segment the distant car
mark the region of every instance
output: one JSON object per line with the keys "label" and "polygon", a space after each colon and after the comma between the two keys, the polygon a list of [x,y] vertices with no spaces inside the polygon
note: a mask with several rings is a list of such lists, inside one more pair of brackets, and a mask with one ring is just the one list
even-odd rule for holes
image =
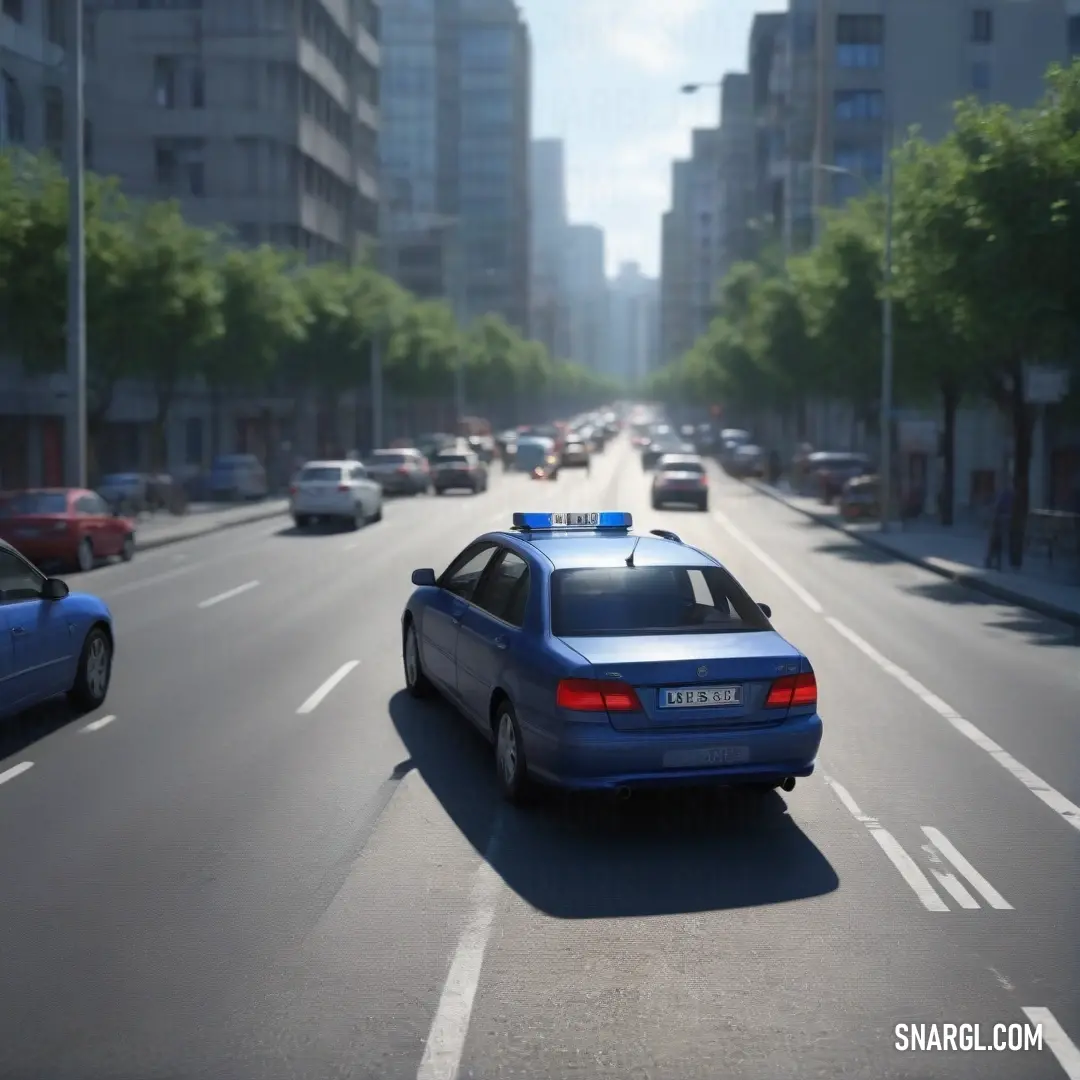
{"label": "distant car", "polygon": [[742,479],[756,478],[761,480],[766,476],[767,468],[767,456],[763,448],[752,444],[744,444],[737,447],[731,455],[728,464],[728,471],[732,476]]}
{"label": "distant car", "polygon": [[399,494],[412,496],[428,492],[431,488],[430,466],[427,459],[418,448],[409,447],[394,449],[378,449],[366,458],[363,463],[370,478],[381,485],[384,494],[391,495]]}
{"label": "distant car", "polygon": [[11,545],[0,540],[0,632],[6,645],[0,649],[0,715],[12,715],[65,692],[79,710],[93,710],[105,702],[109,686],[115,649],[112,617],[108,606],[97,597],[72,592],[61,579],[47,577]]}
{"label": "distant car", "polygon": [[0,493],[0,538],[7,541],[26,558],[40,565],[90,571],[99,560],[117,556],[128,562],[133,558],[136,550],[135,521],[118,515],[99,494],[85,489],[32,489],[20,492]]}
{"label": "distant car", "polygon": [[215,458],[211,466],[209,487],[212,498],[218,499],[251,500],[265,498],[269,492],[265,470],[254,454],[225,454]]}
{"label": "distant car", "polygon": [[667,454],[694,453],[694,449],[692,445],[685,444],[677,435],[669,431],[651,438],[642,450],[641,457],[642,467],[645,472],[654,468],[660,459]]}
{"label": "distant car", "polygon": [[708,510],[709,489],[708,476],[702,459],[696,455],[666,455],[659,460],[652,484],[651,503],[653,509],[660,509],[669,504],[688,504],[696,506],[699,511]]}
{"label": "distant car", "polygon": [[822,501],[831,504],[840,494],[847,481],[871,473],[869,458],[865,454],[846,452],[817,452],[810,455],[806,464],[807,475]]}
{"label": "distant car", "polygon": [[878,518],[880,514],[880,478],[874,474],[850,479],[845,483],[839,499],[838,508],[842,517],[848,521],[856,521],[868,518]]}
{"label": "distant car", "polygon": [[289,491],[290,511],[296,526],[302,529],[317,521],[338,521],[357,529],[369,522],[381,522],[383,514],[383,495],[381,486],[369,476],[365,467],[358,461],[314,461],[306,463],[295,477]]}
{"label": "distant car", "polygon": [[96,486],[97,493],[105,500],[113,511],[135,516],[150,508],[148,476],[140,473],[111,473],[103,476]]}
{"label": "distant car", "polygon": [[630,514],[593,512],[577,514],[514,514],[512,530],[484,533],[457,555],[441,575],[429,568],[415,570],[401,625],[405,682],[413,697],[439,692],[495,744],[496,777],[504,799],[522,801],[533,781],[572,789],[614,790],[685,784],[747,785],[791,791],[797,778],[812,775],[822,735],[815,671],[807,657],[772,628],[768,606],[755,603],[730,572],[714,558],[670,533],[634,534]]}
{"label": "distant car", "polygon": [[561,458],[562,467],[588,467],[590,462],[590,452],[589,447],[584,441],[569,440],[564,447]]}
{"label": "distant car", "polygon": [[518,471],[526,473],[536,479],[557,480],[561,464],[560,456],[555,441],[549,438],[524,436],[517,443],[514,458],[514,468]]}
{"label": "distant car", "polygon": [[468,490],[475,494],[488,490],[489,476],[487,467],[476,454],[470,451],[454,451],[444,450],[435,456],[431,462],[432,487],[436,495],[443,495],[450,490]]}

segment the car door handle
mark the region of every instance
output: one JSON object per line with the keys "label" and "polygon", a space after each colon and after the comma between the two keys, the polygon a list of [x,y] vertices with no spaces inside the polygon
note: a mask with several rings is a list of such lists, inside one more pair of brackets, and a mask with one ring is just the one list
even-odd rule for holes
{"label": "car door handle", "polygon": [[508,649],[509,643],[508,639],[503,636],[499,636],[494,639],[492,643],[496,649],[503,650]]}

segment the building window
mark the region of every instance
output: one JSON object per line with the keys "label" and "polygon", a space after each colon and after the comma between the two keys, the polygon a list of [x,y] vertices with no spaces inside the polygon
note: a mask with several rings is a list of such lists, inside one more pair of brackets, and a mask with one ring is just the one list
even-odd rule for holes
{"label": "building window", "polygon": [[24,7],[23,0],[3,0],[2,10],[3,14],[17,22],[22,23],[24,19]]}
{"label": "building window", "polygon": [[176,108],[176,87],[177,65],[176,58],[169,56],[157,56],[154,61],[154,101],[160,107],[170,109]]}
{"label": "building window", "polygon": [[991,87],[991,68],[989,63],[985,61],[978,61],[972,64],[972,88],[978,92],[988,91]]}
{"label": "building window", "polygon": [[240,170],[241,182],[244,194],[257,194],[260,188],[259,149],[259,141],[254,138],[246,137],[237,139],[237,148],[240,159]]}
{"label": "building window", "polygon": [[202,139],[162,139],[155,142],[155,177],[159,186],[175,194],[201,197],[205,195],[205,145]]}
{"label": "building window", "polygon": [[63,0],[48,0],[45,12],[45,37],[51,43],[61,47],[66,46],[66,30],[67,6]]}
{"label": "building window", "polygon": [[47,87],[44,92],[44,124],[44,143],[51,153],[58,157],[62,156],[64,133],[64,104],[62,92],[57,87]]}
{"label": "building window", "polygon": [[980,44],[988,44],[992,42],[994,29],[993,10],[986,8],[972,10],[972,19],[971,38],[972,42]]}
{"label": "building window", "polygon": [[856,120],[879,119],[883,114],[883,92],[875,90],[838,91],[835,96],[834,115],[837,120]]}
{"label": "building window", "polygon": [[837,63],[842,68],[881,68],[883,61],[884,29],[884,17],[877,15],[839,15],[837,19]]}
{"label": "building window", "polygon": [[205,72],[200,62],[192,67],[189,75],[190,83],[190,101],[192,109],[202,109],[206,107],[205,90]]}
{"label": "building window", "polygon": [[5,71],[2,76],[2,100],[0,100],[0,148],[9,143],[22,144],[25,140],[25,103],[21,89],[16,79]]}

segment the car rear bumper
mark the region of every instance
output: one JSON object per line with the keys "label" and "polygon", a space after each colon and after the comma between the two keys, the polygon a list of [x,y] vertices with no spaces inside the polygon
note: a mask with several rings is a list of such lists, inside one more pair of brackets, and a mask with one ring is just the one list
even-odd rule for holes
{"label": "car rear bumper", "polygon": [[[823,731],[821,717],[816,714],[791,719],[773,727],[701,732],[657,733],[620,733],[604,723],[567,723],[559,739],[530,726],[522,726],[529,768],[539,779],[559,787],[578,790],[612,790],[623,787],[656,787],[698,785],[733,785],[779,781],[787,777],[804,777],[813,774]],[[727,751],[739,758],[744,747],[746,760],[731,764],[697,764],[692,759],[703,752]],[[677,763],[665,765],[665,755],[676,755],[667,759]]]}
{"label": "car rear bumper", "polygon": [[351,496],[344,496],[338,499],[325,500],[301,497],[293,497],[290,506],[290,511],[295,516],[326,517],[350,517],[356,512],[357,506]]}

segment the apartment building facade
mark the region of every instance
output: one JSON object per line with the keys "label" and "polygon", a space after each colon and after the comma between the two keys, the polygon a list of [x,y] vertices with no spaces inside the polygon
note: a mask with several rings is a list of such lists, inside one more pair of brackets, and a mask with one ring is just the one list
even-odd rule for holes
{"label": "apartment building facade", "polygon": [[95,169],[119,177],[125,192],[143,199],[177,198],[187,219],[198,224],[231,226],[241,243],[267,242],[300,250],[310,259],[352,261],[374,239],[377,228],[377,164],[380,6],[377,0],[190,0],[87,0],[87,21],[93,28],[94,49],[87,59],[86,110],[93,124]]}
{"label": "apartment building facade", "polygon": [[569,229],[566,190],[565,146],[561,139],[547,138],[532,140],[530,150],[530,302],[532,333],[553,356],[566,357],[570,356],[570,323],[567,272],[573,266],[566,259]]}

